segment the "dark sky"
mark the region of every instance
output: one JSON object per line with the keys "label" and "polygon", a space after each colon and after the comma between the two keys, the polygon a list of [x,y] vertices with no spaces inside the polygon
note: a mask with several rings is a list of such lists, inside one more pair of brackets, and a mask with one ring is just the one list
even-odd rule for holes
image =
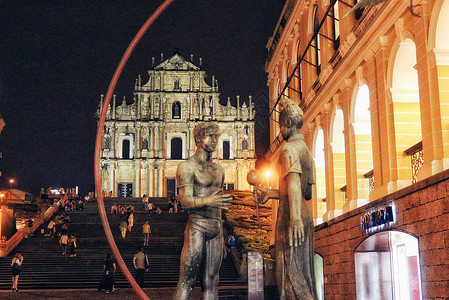
{"label": "dark sky", "polygon": [[[7,187],[6,182],[11,178],[16,179],[15,187],[37,194],[40,187],[57,186],[69,187],[79,185],[83,194],[93,189],[93,159],[96,128],[96,111],[101,94],[105,94],[111,78],[123,54],[133,37],[148,18],[163,1],[76,1],[0,1],[0,110],[6,125],[0,136],[2,157],[0,161],[0,187]],[[115,91],[120,100],[124,95],[131,101],[135,78],[141,73],[144,82],[153,56],[159,63],[161,52],[167,59],[177,48],[187,60],[194,53],[194,61],[197,65],[199,57],[203,57],[203,66],[209,76],[206,81],[214,74],[218,82],[222,101],[239,95],[244,99],[266,88],[266,75],[263,69],[267,53],[265,46],[273,31],[285,1],[277,0],[244,1],[214,0],[187,1],[177,0],[171,5],[150,28],[134,51],[123,72]]]}

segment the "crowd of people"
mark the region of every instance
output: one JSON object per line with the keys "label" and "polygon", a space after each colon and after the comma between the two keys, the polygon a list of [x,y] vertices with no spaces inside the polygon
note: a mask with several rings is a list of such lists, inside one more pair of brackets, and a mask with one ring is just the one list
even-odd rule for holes
{"label": "crowd of people", "polygon": [[71,221],[70,217],[66,213],[62,213],[62,214],[50,219],[47,225],[47,231],[44,235],[51,238],[57,238],[61,247],[61,251],[62,255],[66,255],[66,254],[70,253],[70,257],[76,256],[76,250],[77,246],[76,242],[76,238],[73,234],[69,234],[69,230],[68,225]]}
{"label": "crowd of people", "polygon": [[176,213],[181,212],[183,211],[181,203],[177,198],[176,196],[171,196],[168,202],[168,212],[171,213]]}
{"label": "crowd of people", "polygon": [[134,206],[130,204],[129,205],[123,204],[119,204],[117,205],[115,204],[111,206],[111,214],[124,214],[122,215],[129,214],[130,212],[134,212]]}
{"label": "crowd of people", "polygon": [[85,206],[90,200],[90,196],[87,196],[83,198],[76,195],[64,195],[60,200],[60,208],[66,211],[71,211],[84,210]]}

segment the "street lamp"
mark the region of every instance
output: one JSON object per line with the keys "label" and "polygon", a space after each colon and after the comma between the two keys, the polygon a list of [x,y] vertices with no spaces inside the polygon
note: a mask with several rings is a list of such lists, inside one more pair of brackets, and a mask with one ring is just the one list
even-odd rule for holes
{"label": "street lamp", "polygon": [[269,178],[271,174],[271,171],[269,170],[267,170],[265,174],[265,176],[267,180],[267,188],[269,188],[270,187],[269,182]]}
{"label": "street lamp", "polygon": [[9,181],[10,185],[10,188],[11,190],[14,182],[14,179],[10,179]]}

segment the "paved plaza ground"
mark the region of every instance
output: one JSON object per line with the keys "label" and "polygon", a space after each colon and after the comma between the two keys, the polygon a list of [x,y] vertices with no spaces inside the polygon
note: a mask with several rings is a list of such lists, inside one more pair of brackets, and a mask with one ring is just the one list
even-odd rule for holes
{"label": "paved plaza ground", "polygon": [[[10,291],[0,291],[0,299],[5,300],[33,300],[44,299],[59,300],[65,299],[88,300],[101,300],[105,299],[110,300],[138,300],[139,298],[132,289],[118,289],[108,294],[99,291],[95,289],[91,289],[89,290],[24,290],[17,293],[14,293]],[[151,300],[171,300],[175,289],[173,288],[145,288],[144,290]],[[192,300],[199,300],[201,297],[201,289],[196,287],[193,293]],[[20,288],[20,281],[19,286]]]}

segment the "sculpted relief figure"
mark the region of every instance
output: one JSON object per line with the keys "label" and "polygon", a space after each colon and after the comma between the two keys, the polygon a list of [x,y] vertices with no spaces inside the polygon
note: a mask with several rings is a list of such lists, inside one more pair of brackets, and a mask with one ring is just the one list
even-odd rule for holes
{"label": "sculpted relief figure", "polygon": [[219,126],[214,123],[201,123],[194,128],[194,137],[196,145],[196,151],[194,155],[180,164],[177,170],[178,196],[183,208],[189,210],[189,216],[184,235],[184,244],[181,256],[179,279],[174,299],[179,300],[190,299],[198,274],[202,271],[202,281],[203,299],[209,300],[218,299],[217,287],[220,267],[224,250],[221,209],[226,209],[232,196],[222,194],[224,178],[224,169],[212,160],[212,156],[217,146],[219,135]]}
{"label": "sculpted relief figure", "polygon": [[[281,134],[286,142],[281,146],[277,169],[279,177],[279,190],[269,190],[263,187],[256,188],[261,200],[257,202],[264,203],[269,199],[279,199],[279,204],[275,236],[276,279],[281,299],[317,299],[316,293],[313,258],[314,254],[314,232],[313,217],[306,200],[311,200],[313,179],[313,161],[303,136],[300,132],[303,122],[303,112],[297,104],[289,99],[285,98],[279,103],[283,109],[280,113],[279,121]],[[250,184],[257,185],[257,177],[250,173],[247,178]]]}

